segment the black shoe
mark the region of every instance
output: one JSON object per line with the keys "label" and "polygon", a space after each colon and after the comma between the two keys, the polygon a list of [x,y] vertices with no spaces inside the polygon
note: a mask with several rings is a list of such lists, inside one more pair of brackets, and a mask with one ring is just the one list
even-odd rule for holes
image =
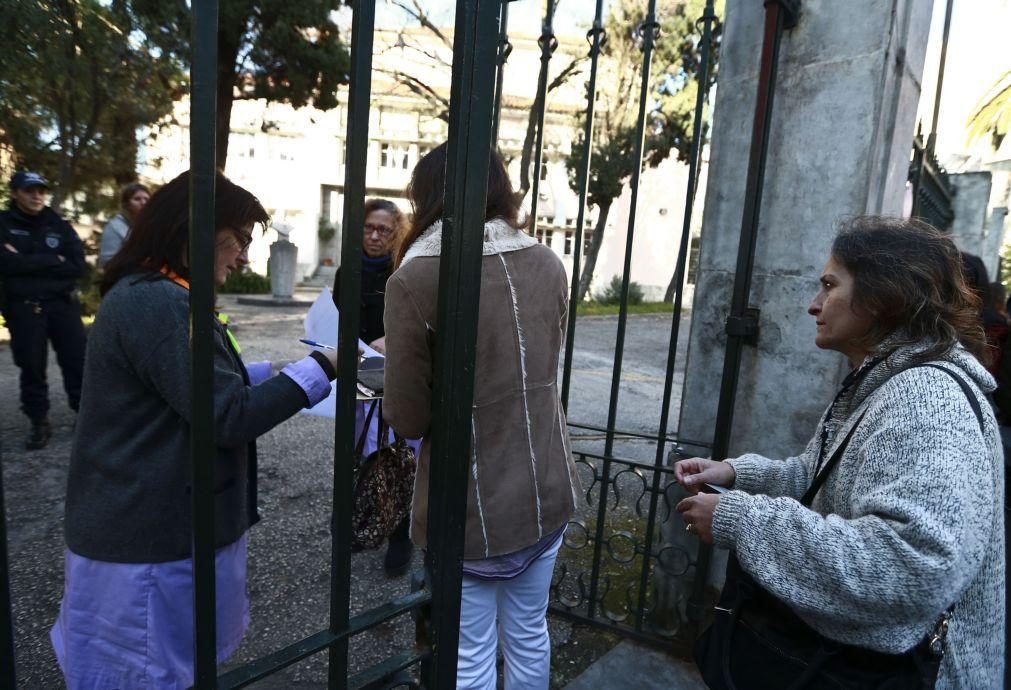
{"label": "black shoe", "polygon": [[26,441],[25,446],[27,450],[36,450],[44,448],[47,444],[51,435],[51,427],[47,418],[39,420],[32,420],[32,426]]}
{"label": "black shoe", "polygon": [[384,560],[384,566],[387,577],[397,577],[405,575],[410,565],[413,552],[413,544],[409,539],[405,540],[394,540],[390,538]]}

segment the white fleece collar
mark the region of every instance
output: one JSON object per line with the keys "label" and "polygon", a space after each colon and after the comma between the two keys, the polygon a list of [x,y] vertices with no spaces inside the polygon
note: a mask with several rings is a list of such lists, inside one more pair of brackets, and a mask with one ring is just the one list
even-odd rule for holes
{"label": "white fleece collar", "polygon": [[[483,255],[487,256],[525,249],[536,244],[537,240],[500,218],[496,218],[485,222],[484,231]],[[430,257],[441,256],[441,237],[442,221],[437,221],[429,227],[414,241],[405,254],[399,266],[404,267],[410,260],[420,257]]]}

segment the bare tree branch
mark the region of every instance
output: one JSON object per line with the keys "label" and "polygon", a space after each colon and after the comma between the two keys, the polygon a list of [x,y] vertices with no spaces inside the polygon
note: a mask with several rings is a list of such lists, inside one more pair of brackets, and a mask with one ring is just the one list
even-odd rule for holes
{"label": "bare tree branch", "polygon": [[423,27],[429,30],[437,36],[447,48],[453,49],[452,43],[430,19],[428,15],[417,0],[412,0],[413,7],[409,7],[403,0],[391,0],[394,5],[416,20]]}

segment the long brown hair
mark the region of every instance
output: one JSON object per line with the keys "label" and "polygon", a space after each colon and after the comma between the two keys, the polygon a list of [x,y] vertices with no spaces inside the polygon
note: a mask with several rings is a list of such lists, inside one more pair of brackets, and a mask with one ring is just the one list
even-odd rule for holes
{"label": "long brown hair", "polygon": [[[424,156],[414,168],[407,191],[407,196],[411,203],[413,212],[412,222],[397,252],[395,265],[399,266],[407,250],[424,231],[443,216],[447,157],[447,144],[443,143]],[[518,221],[520,206],[504,163],[497,151],[491,150],[489,158],[489,170],[485,220],[500,218],[517,228],[521,227]]]}
{"label": "long brown hair", "polygon": [[[118,281],[126,276],[158,270],[163,266],[185,279],[190,278],[187,264],[189,229],[189,197],[190,175],[188,171],[181,174],[155,192],[135,220],[123,246],[107,265],[100,286],[101,295],[106,294]],[[248,191],[232,182],[219,172],[216,176],[215,211],[215,231],[225,228],[241,229],[251,224],[260,224],[264,229],[269,221],[269,216],[256,197]]]}
{"label": "long brown hair", "polygon": [[873,347],[894,333],[897,346],[914,344],[926,339],[932,344],[916,357],[916,361],[927,361],[943,355],[958,342],[983,363],[987,361],[985,337],[980,316],[980,299],[963,277],[962,256],[952,240],[928,224],[920,221],[883,217],[865,216],[852,219],[843,225],[832,246],[831,256],[846,268],[854,278],[853,306],[873,316],[873,325],[861,344]]}

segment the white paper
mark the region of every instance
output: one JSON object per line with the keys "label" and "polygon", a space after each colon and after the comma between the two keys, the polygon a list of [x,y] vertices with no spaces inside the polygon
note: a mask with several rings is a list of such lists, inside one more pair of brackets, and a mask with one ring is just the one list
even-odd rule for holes
{"label": "white paper", "polygon": [[[332,294],[328,287],[324,287],[306,314],[304,325],[305,339],[314,341],[326,345],[336,346],[339,323],[339,312],[333,300]],[[302,410],[302,413],[334,419],[336,415],[336,382],[332,382],[330,395],[314,407]],[[367,357],[382,357],[382,355],[359,339],[358,345]],[[364,405],[360,401],[356,407],[360,408]],[[307,349],[320,349],[306,345]],[[373,425],[377,425],[377,420],[373,420]]]}

